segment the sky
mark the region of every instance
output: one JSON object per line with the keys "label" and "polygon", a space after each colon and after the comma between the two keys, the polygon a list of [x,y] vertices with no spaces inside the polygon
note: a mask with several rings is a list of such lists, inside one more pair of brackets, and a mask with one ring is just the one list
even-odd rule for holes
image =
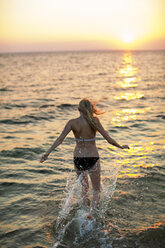
{"label": "sky", "polygon": [[93,50],[138,50],[165,49],[165,0],[0,0],[0,52],[42,51]]}

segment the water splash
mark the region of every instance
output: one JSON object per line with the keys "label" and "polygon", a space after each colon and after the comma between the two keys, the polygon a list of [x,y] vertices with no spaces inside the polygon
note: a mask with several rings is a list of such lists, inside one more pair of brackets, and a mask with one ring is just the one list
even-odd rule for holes
{"label": "water splash", "polygon": [[[75,206],[78,201],[78,194],[82,194],[80,193],[81,187],[80,178],[74,179],[76,178],[72,177],[71,176],[69,173],[67,180],[66,186],[65,199],[62,205],[61,210],[59,213],[56,224],[56,228],[58,229],[63,221],[68,218],[71,211]],[[80,204],[80,199],[79,202]]]}
{"label": "water splash", "polygon": [[101,193],[102,199],[100,207],[100,216],[104,217],[105,213],[106,209],[107,211],[108,204],[112,197],[116,187],[118,171],[119,171],[119,164],[115,166],[108,170],[104,170],[102,173],[102,191]]}
{"label": "water splash", "polygon": [[[97,209],[91,211],[82,207],[81,191],[81,176],[77,178],[70,174],[68,176],[66,186],[66,195],[60,212],[56,222],[55,231],[57,235],[57,241],[52,248],[61,247],[70,247],[74,248],[79,247],[96,247],[96,242],[98,247],[106,247],[103,244],[107,247],[112,247],[108,237],[106,230],[105,215],[110,201],[114,192],[116,185],[119,166],[114,165],[107,170],[102,170],[101,183],[101,200]],[[91,181],[90,183],[90,189],[91,187]]]}

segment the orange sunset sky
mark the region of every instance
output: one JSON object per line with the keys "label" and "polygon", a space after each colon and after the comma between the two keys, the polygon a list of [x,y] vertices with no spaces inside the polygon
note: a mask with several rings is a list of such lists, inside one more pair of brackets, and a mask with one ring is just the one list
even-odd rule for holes
{"label": "orange sunset sky", "polygon": [[165,0],[0,0],[0,52],[45,51],[78,50],[93,50],[102,49],[119,50],[128,49],[132,50],[149,49],[165,49]]}

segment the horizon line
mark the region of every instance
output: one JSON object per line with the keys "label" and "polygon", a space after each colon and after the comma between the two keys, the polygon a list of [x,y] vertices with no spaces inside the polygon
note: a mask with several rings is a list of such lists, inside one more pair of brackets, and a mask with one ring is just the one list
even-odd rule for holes
{"label": "horizon line", "polygon": [[83,49],[69,50],[71,49],[65,50],[42,50],[34,51],[36,50],[28,51],[0,51],[0,55],[3,54],[16,54],[33,53],[68,53],[85,52],[83,53],[92,52],[142,52],[161,51],[165,51],[165,48],[161,49],[163,48],[159,48],[155,49]]}

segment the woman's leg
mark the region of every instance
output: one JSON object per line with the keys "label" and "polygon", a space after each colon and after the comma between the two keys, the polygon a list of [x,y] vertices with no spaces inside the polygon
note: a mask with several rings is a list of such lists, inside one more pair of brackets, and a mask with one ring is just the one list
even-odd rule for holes
{"label": "woman's leg", "polygon": [[81,178],[80,179],[82,186],[82,190],[83,204],[88,207],[89,201],[88,196],[89,186],[88,179],[88,175],[86,171],[83,171],[83,172],[76,169],[76,171],[77,175]]}
{"label": "woman's leg", "polygon": [[91,179],[93,190],[93,199],[91,204],[91,208],[94,209],[96,208],[100,198],[100,162],[99,159],[89,172],[90,177]]}

